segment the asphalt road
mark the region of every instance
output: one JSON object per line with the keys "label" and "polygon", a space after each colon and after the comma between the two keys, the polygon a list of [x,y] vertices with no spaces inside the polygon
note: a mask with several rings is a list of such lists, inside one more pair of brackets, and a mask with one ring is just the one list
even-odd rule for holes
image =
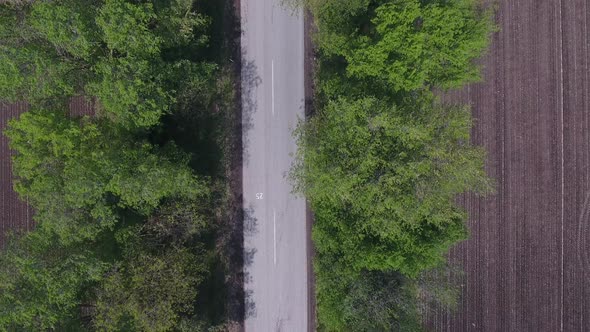
{"label": "asphalt road", "polygon": [[299,13],[282,7],[279,0],[241,0],[242,37],[242,97],[243,119],[243,199],[245,212],[244,229],[246,313],[245,328],[247,332],[305,332],[308,328],[308,277],[306,223],[306,209],[304,199],[291,195],[292,187],[286,177],[291,165],[296,147],[292,132],[298,121],[304,117],[304,33],[303,16]]}

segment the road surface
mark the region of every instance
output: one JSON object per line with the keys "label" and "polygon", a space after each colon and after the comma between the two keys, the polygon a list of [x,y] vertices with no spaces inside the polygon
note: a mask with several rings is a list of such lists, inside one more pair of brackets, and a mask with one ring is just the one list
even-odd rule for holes
{"label": "road surface", "polygon": [[241,0],[242,37],[242,81],[243,143],[244,147],[243,166],[244,237],[246,310],[245,326],[246,332],[304,332],[308,330],[308,279],[306,217],[305,200],[291,195],[292,187],[286,177],[291,165],[296,147],[292,132],[298,121],[304,117],[304,34],[303,15],[281,6],[280,0]]}

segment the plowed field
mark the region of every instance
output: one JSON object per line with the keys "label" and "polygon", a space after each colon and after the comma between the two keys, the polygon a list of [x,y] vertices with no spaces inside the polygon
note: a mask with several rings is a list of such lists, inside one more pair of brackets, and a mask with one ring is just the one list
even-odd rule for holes
{"label": "plowed field", "polygon": [[451,101],[470,104],[476,121],[472,141],[488,150],[487,171],[497,182],[497,193],[484,199],[468,195],[460,199],[470,214],[470,239],[455,247],[451,253],[451,260],[463,266],[465,276],[453,278],[460,285],[462,295],[457,312],[436,312],[430,318],[430,331],[590,331],[590,80],[590,38],[588,27],[590,19],[590,0],[499,0],[497,19],[500,31],[494,35],[490,51],[484,59],[484,82],[470,86],[445,98]]}
{"label": "plowed field", "polygon": [[[24,229],[29,230],[32,226],[31,218],[32,212],[25,202],[21,201],[13,190],[12,183],[11,160],[11,152],[8,147],[8,139],[2,134],[0,134],[0,247],[2,247],[6,232],[11,230]],[[0,132],[3,132],[9,120],[16,117],[26,110],[26,105],[23,103],[19,104],[0,104]]]}

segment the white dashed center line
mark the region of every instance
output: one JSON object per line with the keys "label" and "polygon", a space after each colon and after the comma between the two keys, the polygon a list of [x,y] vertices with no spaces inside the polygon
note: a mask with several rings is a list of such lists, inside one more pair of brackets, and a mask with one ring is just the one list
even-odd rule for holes
{"label": "white dashed center line", "polygon": [[273,252],[274,264],[275,266],[277,262],[276,251],[276,213],[274,209],[273,210]]}
{"label": "white dashed center line", "polygon": [[271,105],[272,114],[274,117],[275,111],[275,101],[274,82],[274,60],[272,60],[271,63],[271,93],[272,107]]}

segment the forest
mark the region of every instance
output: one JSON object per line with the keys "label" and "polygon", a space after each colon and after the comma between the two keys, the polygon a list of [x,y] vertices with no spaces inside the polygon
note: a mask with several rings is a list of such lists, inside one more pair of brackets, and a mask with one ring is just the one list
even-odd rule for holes
{"label": "forest", "polygon": [[465,210],[454,201],[458,195],[468,192],[483,195],[493,190],[493,184],[484,171],[485,151],[469,142],[472,120],[468,106],[441,103],[440,94],[480,79],[477,60],[486,51],[493,28],[493,8],[484,7],[477,0],[308,0],[303,3],[311,13],[317,32],[312,36],[316,48],[314,113],[294,131],[299,141],[299,152],[291,174],[296,190],[307,198],[314,214],[313,232],[318,324],[321,331],[418,331],[423,329],[423,319],[428,311],[441,306],[453,308],[459,291],[446,281],[450,273],[460,273],[445,262],[448,248],[467,237]]}
{"label": "forest", "polygon": [[[25,233],[14,232],[0,256],[0,331],[220,331],[226,328],[228,295],[224,275],[228,273],[227,253],[223,242],[225,211],[227,200],[228,125],[231,121],[234,97],[232,72],[227,65],[230,51],[223,32],[228,7],[225,2],[178,0],[170,1],[65,0],[61,1],[10,1],[0,4],[0,99],[6,102],[26,102],[29,110],[11,121],[5,133],[15,154],[13,158],[14,189],[34,210],[35,230]],[[75,98],[83,99],[87,106],[83,112],[73,112],[70,106]]]}

